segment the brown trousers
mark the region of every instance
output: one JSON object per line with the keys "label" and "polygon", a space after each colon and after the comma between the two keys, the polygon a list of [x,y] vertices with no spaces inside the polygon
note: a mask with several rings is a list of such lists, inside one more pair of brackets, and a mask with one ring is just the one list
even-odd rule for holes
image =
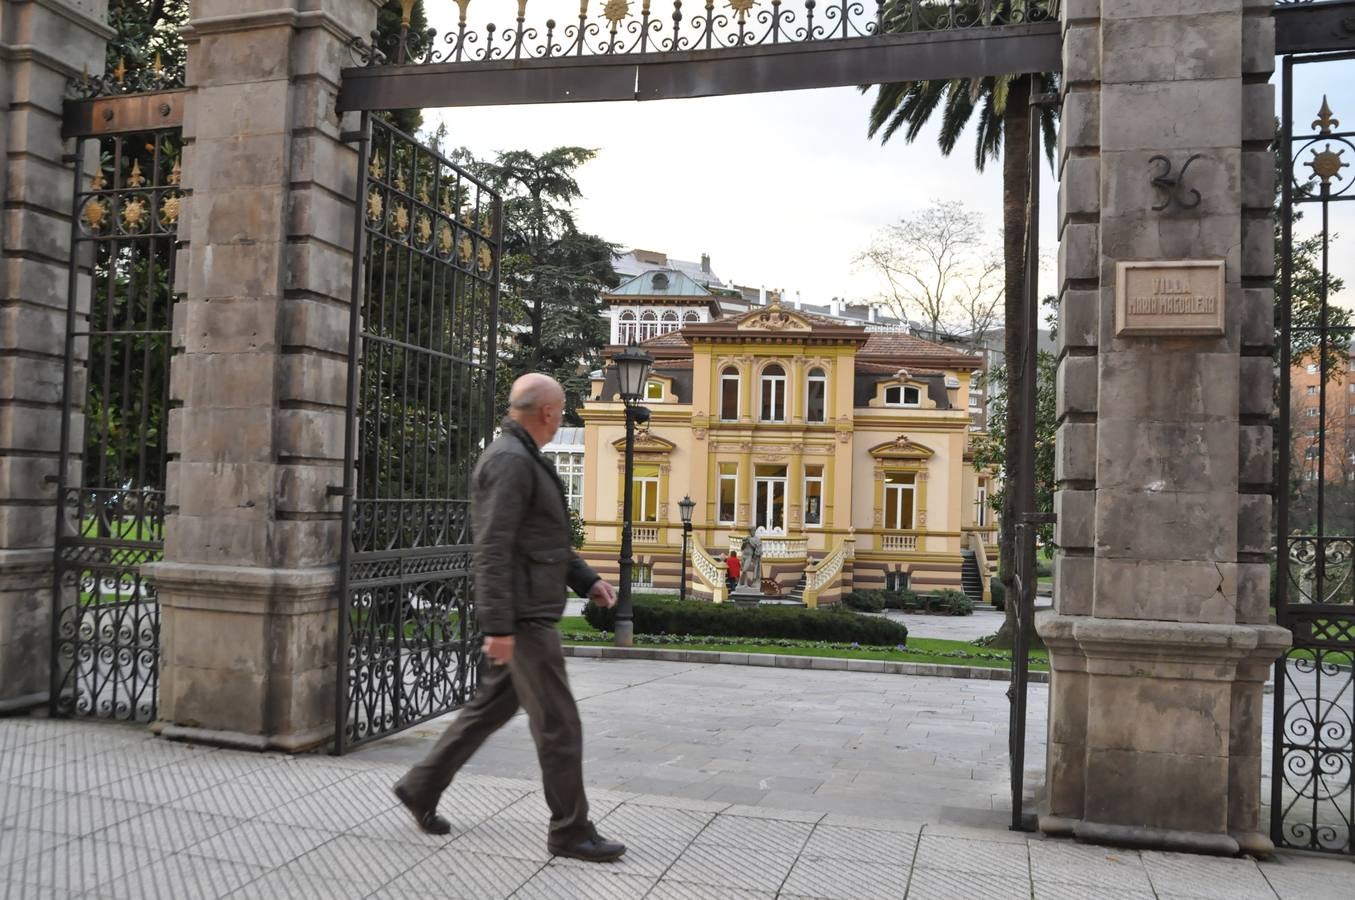
{"label": "brown trousers", "polygon": [[551,848],[569,846],[592,835],[582,771],[582,730],[576,704],[568,683],[559,630],[551,622],[518,622],[514,652],[507,667],[486,661],[476,694],[438,740],[428,756],[401,779],[400,784],[419,802],[431,809],[459,771],[486,739],[513,718],[520,706],[526,710],[541,769],[545,796],[551,815],[548,843]]}

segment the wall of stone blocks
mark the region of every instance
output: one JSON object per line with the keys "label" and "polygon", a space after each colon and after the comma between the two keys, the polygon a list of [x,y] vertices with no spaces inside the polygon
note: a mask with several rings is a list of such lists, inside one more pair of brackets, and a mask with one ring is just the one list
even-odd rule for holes
{"label": "wall of stone blocks", "polygon": [[[60,455],[61,406],[69,284],[70,224],[74,185],[73,164],[65,158],[75,148],[61,137],[62,106],[68,80],[80,74],[90,60],[102,59],[107,36],[106,5],[102,0],[0,0],[0,195],[4,200],[0,218],[0,711],[36,705],[46,700],[57,471]],[[78,310],[88,310],[88,279],[78,283]],[[79,416],[73,416],[74,446],[79,446]],[[73,459],[73,471],[78,478],[78,459]]]}

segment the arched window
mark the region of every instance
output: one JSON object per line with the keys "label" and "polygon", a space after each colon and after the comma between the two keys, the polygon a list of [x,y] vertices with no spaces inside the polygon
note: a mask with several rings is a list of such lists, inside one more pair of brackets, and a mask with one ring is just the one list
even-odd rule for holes
{"label": "arched window", "polygon": [[699,313],[693,310],[689,310],[684,315],[683,320],[685,324],[698,323],[701,321]]}
{"label": "arched window", "polygon": [[645,310],[640,317],[639,332],[641,341],[654,337],[658,332],[658,315],[652,310]]}
{"label": "arched window", "polygon": [[903,386],[895,385],[886,388],[884,396],[885,404],[891,406],[916,407],[920,405],[920,392],[917,387],[905,385]]}
{"label": "arched window", "polygon": [[634,312],[628,310],[622,312],[619,317],[618,330],[618,343],[623,345],[637,339],[636,318]]}
{"label": "arched window", "polygon": [[827,376],[825,370],[816,367],[810,370],[807,377],[806,394],[806,423],[824,423],[826,419]]}
{"label": "arched window", "polygon": [[667,275],[663,273],[656,273],[652,279],[652,289],[657,292],[667,291],[669,287],[669,279]]}
{"label": "arched window", "polygon": [[679,318],[677,312],[669,310],[662,313],[662,321],[659,333],[667,333],[678,330],[679,326]]}
{"label": "arched window", "polygon": [[730,366],[722,370],[720,378],[720,417],[722,421],[737,421],[739,417],[740,395],[740,377],[737,368]]}
{"label": "arched window", "polygon": [[760,420],[766,422],[785,422],[786,377],[785,370],[781,365],[773,363],[763,370],[761,378],[761,391]]}

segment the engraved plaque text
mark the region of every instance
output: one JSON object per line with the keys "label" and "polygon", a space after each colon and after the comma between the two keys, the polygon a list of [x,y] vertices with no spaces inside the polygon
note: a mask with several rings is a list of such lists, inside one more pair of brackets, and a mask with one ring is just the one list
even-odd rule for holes
{"label": "engraved plaque text", "polygon": [[1191,260],[1121,261],[1117,263],[1116,304],[1116,336],[1153,335],[1222,335],[1224,331],[1224,261],[1220,259]]}

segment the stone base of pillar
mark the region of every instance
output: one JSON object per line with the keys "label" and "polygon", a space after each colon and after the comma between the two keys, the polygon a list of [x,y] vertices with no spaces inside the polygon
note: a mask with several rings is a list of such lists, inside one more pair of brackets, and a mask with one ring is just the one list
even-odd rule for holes
{"label": "stone base of pillar", "polygon": [[143,574],[155,581],[161,606],[161,664],[157,732],[165,737],[256,750],[276,749],[297,752],[320,746],[332,738],[335,707],[338,618],[337,568],[279,569],[158,562],[142,566]]}
{"label": "stone base of pillar", "polygon": [[1052,670],[1045,808],[1040,830],[1089,842],[1231,855],[1242,851],[1262,855],[1274,849],[1259,831],[1262,691],[1271,663],[1291,642],[1287,629],[1263,625],[1227,625],[1110,619],[1047,613],[1038,618],[1037,629],[1049,650]]}
{"label": "stone base of pillar", "polygon": [[50,686],[51,605],[54,552],[51,548],[0,550],[0,713],[16,713],[43,705],[48,701]]}

